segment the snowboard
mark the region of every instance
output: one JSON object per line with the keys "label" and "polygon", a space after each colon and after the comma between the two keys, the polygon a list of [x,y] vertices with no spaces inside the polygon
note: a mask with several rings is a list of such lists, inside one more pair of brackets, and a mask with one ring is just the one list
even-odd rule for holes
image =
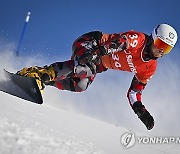
{"label": "snowboard", "polygon": [[4,92],[9,94],[20,98],[34,103],[40,104],[44,103],[43,102],[42,96],[36,81],[34,78],[30,77],[26,77],[22,76],[12,73],[8,72],[9,71],[4,70],[4,79],[0,81],[0,91]]}

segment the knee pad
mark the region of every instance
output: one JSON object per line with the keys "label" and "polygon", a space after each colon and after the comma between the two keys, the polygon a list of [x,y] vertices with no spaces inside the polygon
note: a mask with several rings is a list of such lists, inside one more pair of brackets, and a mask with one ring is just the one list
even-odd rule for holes
{"label": "knee pad", "polygon": [[94,76],[94,75],[90,67],[86,65],[81,66],[83,65],[77,65],[74,69],[75,76],[81,78],[81,79],[89,77]]}

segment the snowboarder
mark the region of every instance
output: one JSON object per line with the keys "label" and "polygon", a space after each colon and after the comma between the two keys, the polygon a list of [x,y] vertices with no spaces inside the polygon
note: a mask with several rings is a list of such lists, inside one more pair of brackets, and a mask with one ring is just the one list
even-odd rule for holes
{"label": "snowboarder", "polygon": [[54,86],[62,90],[67,90],[75,92],[81,92],[87,89],[87,88],[93,81],[96,75],[97,74],[108,70],[109,69],[119,70],[132,72],[135,74],[132,80],[131,85],[128,91],[127,95],[130,105],[134,111],[145,125],[148,130],[152,129],[154,125],[154,119],[142,103],[141,98],[142,93],[147,83],[154,74],[156,69],[157,59],[169,53],[174,46],[177,40],[177,34],[174,28],[167,24],[159,24],[153,31],[150,35],[143,33],[131,30],[131,31],[114,34],[106,34],[99,31],[94,31],[84,34],[76,39],[73,44],[72,49],[73,53],[71,59],[63,62],[56,62],[48,66],[40,67],[36,66],[28,68],[24,68],[16,73],[19,75],[24,76],[34,77],[36,80],[42,92],[46,85]]}

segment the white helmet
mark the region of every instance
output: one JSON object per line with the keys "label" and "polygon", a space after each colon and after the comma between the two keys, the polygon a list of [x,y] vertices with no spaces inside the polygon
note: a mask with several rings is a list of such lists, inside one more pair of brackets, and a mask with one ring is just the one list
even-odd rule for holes
{"label": "white helmet", "polygon": [[155,47],[158,49],[162,49],[164,52],[164,54],[168,54],[175,45],[177,41],[177,33],[175,29],[171,26],[167,24],[161,24],[159,25],[154,29],[152,33],[152,37],[154,42]]}

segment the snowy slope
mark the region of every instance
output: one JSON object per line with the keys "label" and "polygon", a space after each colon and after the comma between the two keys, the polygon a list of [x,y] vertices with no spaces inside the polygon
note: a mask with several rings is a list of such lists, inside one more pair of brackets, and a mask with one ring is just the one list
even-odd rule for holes
{"label": "snowy slope", "polygon": [[37,105],[6,94],[0,92],[1,99],[0,104],[0,154],[58,154],[113,154],[128,153],[138,154],[151,153],[155,154],[174,153],[172,154],[178,153],[179,149],[173,145],[149,145],[137,144],[133,147],[128,149],[124,149],[121,144],[120,141],[122,134],[130,130],[120,127],[81,115],[60,109],[54,108],[45,104],[41,105]]}

